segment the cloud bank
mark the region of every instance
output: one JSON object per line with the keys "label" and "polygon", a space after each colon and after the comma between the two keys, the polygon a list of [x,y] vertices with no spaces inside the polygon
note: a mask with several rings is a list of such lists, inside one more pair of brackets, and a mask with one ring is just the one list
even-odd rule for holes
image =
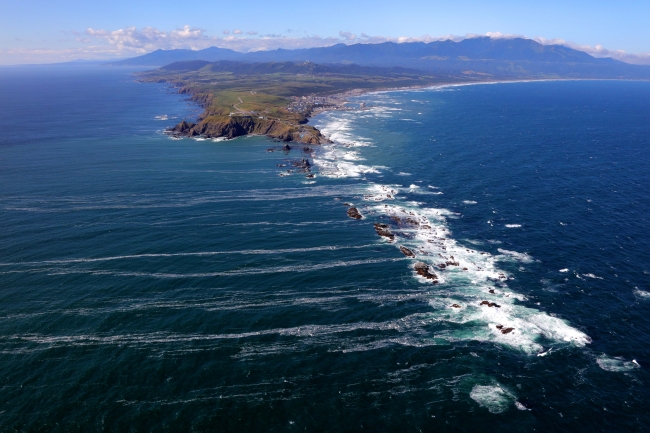
{"label": "cloud bank", "polygon": [[[371,36],[364,33],[358,35],[348,31],[340,31],[338,37],[302,36],[275,34],[260,35],[254,30],[224,30],[222,37],[210,36],[205,30],[187,25],[182,28],[168,31],[147,27],[140,29],[130,27],[111,31],[89,28],[82,32],[72,32],[76,46],[63,49],[28,49],[0,50],[0,60],[7,63],[6,59],[15,58],[14,63],[65,61],[81,58],[90,59],[105,59],[130,57],[150,52],[159,49],[187,49],[198,50],[213,46],[245,52],[276,49],[280,48],[289,49],[321,47],[339,44],[397,42],[395,43],[418,42],[431,42],[445,40],[459,41],[464,39],[476,37],[507,38],[522,38],[531,39],[545,45],[562,45],[585,52],[595,57],[609,57],[628,63],[650,65],[650,53],[633,54],[620,50],[610,50],[599,45],[593,46],[577,44],[560,39],[530,38],[523,35],[515,35],[496,32],[484,34],[467,34],[463,36],[449,35],[444,36],[396,37]],[[287,33],[293,33],[293,30],[287,29]]]}

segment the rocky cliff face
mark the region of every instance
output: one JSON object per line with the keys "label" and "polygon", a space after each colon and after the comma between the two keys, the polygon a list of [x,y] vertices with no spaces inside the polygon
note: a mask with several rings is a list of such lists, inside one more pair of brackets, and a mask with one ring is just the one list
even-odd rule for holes
{"label": "rocky cliff face", "polygon": [[230,139],[249,134],[264,135],[287,142],[292,141],[307,144],[315,145],[329,142],[316,128],[305,125],[297,125],[282,121],[248,116],[209,116],[196,123],[183,121],[168,131],[171,135],[189,137],[202,136],[208,138],[226,137]]}

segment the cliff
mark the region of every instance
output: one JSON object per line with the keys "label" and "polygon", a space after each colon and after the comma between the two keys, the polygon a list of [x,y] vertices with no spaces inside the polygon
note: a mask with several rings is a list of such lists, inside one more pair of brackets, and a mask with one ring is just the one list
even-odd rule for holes
{"label": "cliff", "polygon": [[209,116],[196,123],[183,121],[168,131],[173,135],[190,137],[201,136],[209,138],[225,137],[229,139],[250,134],[263,135],[287,142],[292,141],[307,144],[318,145],[329,141],[316,128],[305,125],[298,125],[283,121],[271,119],[259,118],[248,116],[232,115],[234,116]]}

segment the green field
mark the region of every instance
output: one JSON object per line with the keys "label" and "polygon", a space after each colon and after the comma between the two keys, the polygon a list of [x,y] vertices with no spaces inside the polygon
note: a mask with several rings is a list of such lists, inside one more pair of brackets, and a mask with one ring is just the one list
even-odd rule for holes
{"label": "green field", "polygon": [[[185,135],[226,136],[230,137],[250,133],[261,133],[289,141],[306,134],[316,134],[312,128],[304,126],[314,109],[326,107],[342,109],[343,99],[335,95],[355,90],[361,91],[423,86],[444,83],[479,81],[484,77],[456,76],[430,76],[417,71],[400,68],[380,68],[351,65],[318,65],[311,63],[266,63],[216,62],[190,61],[175,63],[159,69],[139,74],[142,81],[171,83],[179,88],[179,92],[191,95],[192,99],[202,104],[205,110],[193,126],[180,128],[177,132]],[[241,121],[242,116],[246,118],[246,122]]]}

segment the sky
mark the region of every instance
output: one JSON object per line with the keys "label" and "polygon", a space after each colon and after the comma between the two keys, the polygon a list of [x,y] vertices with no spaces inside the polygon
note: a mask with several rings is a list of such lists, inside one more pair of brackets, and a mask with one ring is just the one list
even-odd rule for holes
{"label": "sky", "polygon": [[222,0],[187,0],[171,2],[147,0],[0,0],[0,64],[48,63],[84,59],[90,60],[133,57],[158,49],[222,47],[241,51],[322,46],[338,43],[358,43],[432,41],[447,38],[458,39],[480,35],[496,37],[527,37],[546,44],[559,43],[602,57],[606,56],[633,63],[650,64],[650,0],[589,1],[579,0],[493,0],[489,1],[467,0],[323,0],[319,1],[269,0],[226,1]]}

